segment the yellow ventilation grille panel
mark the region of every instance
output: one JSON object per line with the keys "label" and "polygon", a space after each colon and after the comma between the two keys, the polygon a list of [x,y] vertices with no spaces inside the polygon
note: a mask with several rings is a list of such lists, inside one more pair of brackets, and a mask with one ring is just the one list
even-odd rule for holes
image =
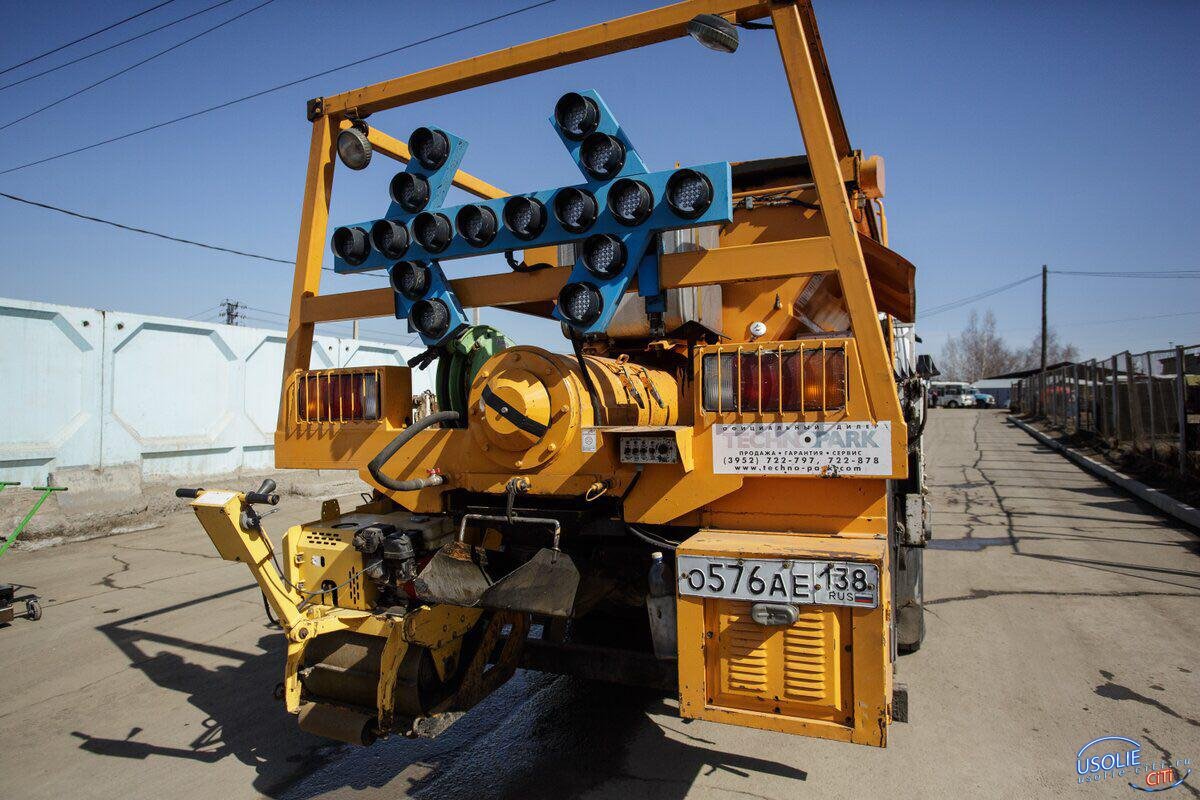
{"label": "yellow ventilation grille panel", "polygon": [[717,706],[808,717],[848,724],[848,692],[843,689],[850,686],[850,658],[844,658],[843,631],[847,610],[829,607],[805,606],[796,623],[783,627],[765,627],[751,620],[749,603],[733,601],[707,601],[709,628],[715,632],[716,646],[708,649],[708,673],[717,692],[709,702]]}

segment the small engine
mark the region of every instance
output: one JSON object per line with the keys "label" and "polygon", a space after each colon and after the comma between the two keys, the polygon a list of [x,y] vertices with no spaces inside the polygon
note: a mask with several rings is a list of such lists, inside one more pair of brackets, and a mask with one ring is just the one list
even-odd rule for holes
{"label": "small engine", "polygon": [[285,536],[284,552],[294,571],[289,579],[303,592],[322,592],[323,601],[339,607],[368,611],[408,604],[412,599],[411,582],[431,556],[454,536],[452,522],[447,516],[414,514],[403,511],[388,513],[367,513],[367,506],[350,513],[340,514],[294,527]]}
{"label": "small engine", "polygon": [[377,603],[382,606],[397,605],[407,602],[412,596],[407,587],[416,576],[430,555],[450,538],[452,532],[449,517],[424,515],[402,515],[409,518],[399,525],[389,522],[380,522],[368,524],[355,530],[352,542],[353,548],[363,555],[364,573],[375,585],[378,591]]}

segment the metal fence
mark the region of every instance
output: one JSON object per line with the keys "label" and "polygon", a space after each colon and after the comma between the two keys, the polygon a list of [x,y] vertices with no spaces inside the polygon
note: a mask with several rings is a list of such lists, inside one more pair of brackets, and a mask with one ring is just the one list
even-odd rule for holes
{"label": "metal fence", "polygon": [[1045,421],[1066,433],[1087,436],[1107,447],[1131,451],[1166,466],[1173,466],[1185,478],[1200,475],[1200,345],[1134,354],[1127,351],[1104,359],[1071,364],[1024,378],[1013,385],[1013,410]]}

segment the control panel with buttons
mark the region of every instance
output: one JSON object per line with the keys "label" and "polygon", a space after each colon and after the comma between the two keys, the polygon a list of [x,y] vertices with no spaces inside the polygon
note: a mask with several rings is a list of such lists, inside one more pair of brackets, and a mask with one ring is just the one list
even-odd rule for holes
{"label": "control panel with buttons", "polygon": [[620,437],[620,459],[622,463],[649,464],[678,463],[679,455],[674,437],[667,435],[631,435]]}

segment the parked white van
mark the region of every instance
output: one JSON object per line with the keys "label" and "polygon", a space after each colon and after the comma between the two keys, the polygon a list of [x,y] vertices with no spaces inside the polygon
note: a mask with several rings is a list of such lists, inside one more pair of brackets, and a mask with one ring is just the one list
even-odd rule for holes
{"label": "parked white van", "polygon": [[975,391],[969,384],[953,382],[931,382],[929,393],[929,405],[947,408],[974,407],[976,404]]}

